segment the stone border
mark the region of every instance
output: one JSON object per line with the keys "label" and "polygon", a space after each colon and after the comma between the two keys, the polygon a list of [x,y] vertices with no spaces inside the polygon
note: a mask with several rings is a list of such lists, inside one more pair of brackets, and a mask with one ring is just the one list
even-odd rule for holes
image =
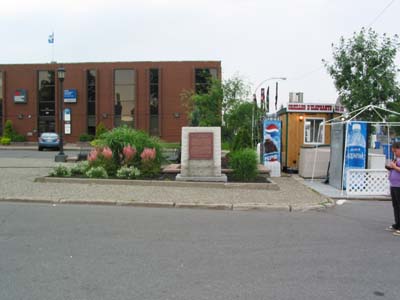
{"label": "stone border", "polygon": [[208,188],[231,189],[238,189],[261,190],[280,190],[279,186],[275,183],[269,179],[270,183],[239,183],[235,182],[231,183],[213,182],[188,182],[174,181],[152,180],[134,180],[112,179],[101,179],[79,178],[49,177],[39,177],[35,179],[35,182],[46,183],[64,183],[87,184],[112,185],[120,185],[143,186],[177,187],[200,188]]}
{"label": "stone border", "polygon": [[59,205],[66,205],[70,204],[79,205],[92,205],[115,206],[128,206],[135,207],[158,208],[174,208],[197,209],[227,210],[234,211],[266,211],[293,212],[320,211],[335,206],[335,203],[322,203],[313,205],[294,207],[290,205],[269,204],[263,203],[243,203],[239,204],[225,203],[206,203],[196,202],[190,203],[168,202],[151,202],[129,201],[123,200],[119,201],[107,200],[94,200],[62,199],[64,198],[59,199],[26,197],[6,197],[0,198],[0,202],[32,203]]}

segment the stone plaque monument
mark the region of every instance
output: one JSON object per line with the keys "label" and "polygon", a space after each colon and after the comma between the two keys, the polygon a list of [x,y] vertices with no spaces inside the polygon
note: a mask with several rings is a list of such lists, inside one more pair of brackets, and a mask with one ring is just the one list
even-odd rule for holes
{"label": "stone plaque monument", "polygon": [[227,178],[225,174],[221,174],[221,131],[220,127],[182,127],[181,173],[176,176],[176,181],[199,181],[222,182],[226,182]]}

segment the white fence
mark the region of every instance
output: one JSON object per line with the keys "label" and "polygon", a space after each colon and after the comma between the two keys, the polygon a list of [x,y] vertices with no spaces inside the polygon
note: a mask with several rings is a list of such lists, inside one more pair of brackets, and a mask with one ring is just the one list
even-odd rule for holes
{"label": "white fence", "polygon": [[390,194],[390,190],[388,178],[388,171],[384,169],[348,169],[347,172],[346,181],[346,185],[347,195],[351,196],[352,195],[356,196],[360,195],[371,196],[386,196]]}

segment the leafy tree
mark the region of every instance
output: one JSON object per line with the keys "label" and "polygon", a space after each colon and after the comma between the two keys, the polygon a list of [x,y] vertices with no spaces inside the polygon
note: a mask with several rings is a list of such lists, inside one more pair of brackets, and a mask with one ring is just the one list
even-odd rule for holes
{"label": "leafy tree", "polygon": [[[239,143],[247,146],[248,147],[252,146],[251,136],[253,115],[255,120],[261,120],[261,111],[259,107],[255,107],[254,103],[248,102],[242,102],[236,103],[225,117],[226,121],[222,130],[224,139],[231,144],[233,148],[235,148],[239,138],[240,141],[246,141],[245,143],[241,142]],[[248,143],[248,139],[250,142]],[[249,139],[246,138],[249,137]]]}
{"label": "leafy tree", "polygon": [[[398,102],[400,99],[400,91],[396,80],[396,76],[399,70],[396,68],[395,61],[399,40],[397,35],[391,38],[385,34],[381,37],[372,29],[367,30],[363,27],[359,33],[354,33],[352,38],[345,40],[342,36],[338,45],[332,45],[334,62],[331,64],[324,60],[323,61],[328,72],[333,78],[342,103],[349,111],[353,111],[359,108],[372,104],[379,106],[385,105],[389,102]],[[374,120],[375,115],[366,112],[361,118],[368,120]]]}
{"label": "leafy tree", "polygon": [[[253,105],[248,103],[243,107],[247,107],[248,114],[243,112],[246,108],[237,107],[244,103],[249,94],[250,87],[237,75],[233,76],[235,77],[222,81],[209,77],[208,89],[203,89],[197,93],[185,90],[180,95],[182,104],[187,112],[189,126],[222,126],[222,137],[225,142],[231,143],[235,135],[243,124],[251,132],[251,120]],[[245,121],[243,117],[251,119]]]}
{"label": "leafy tree", "polygon": [[222,113],[224,117],[239,103],[243,102],[244,100],[249,98],[250,92],[250,87],[236,74],[234,77],[223,81],[222,87],[223,91]]}
{"label": "leafy tree", "polygon": [[210,86],[207,93],[199,93],[193,95],[193,100],[195,104],[195,108],[194,112],[199,116],[194,116],[198,118],[198,126],[221,126],[222,123],[221,114],[223,95],[223,91],[221,81],[216,79],[210,78]]}
{"label": "leafy tree", "polygon": [[198,92],[191,91],[185,90],[180,94],[181,102],[187,113],[188,122],[190,126],[221,126],[222,122],[221,115],[221,111],[223,95],[223,91],[221,81],[210,77],[208,85],[206,89]]}

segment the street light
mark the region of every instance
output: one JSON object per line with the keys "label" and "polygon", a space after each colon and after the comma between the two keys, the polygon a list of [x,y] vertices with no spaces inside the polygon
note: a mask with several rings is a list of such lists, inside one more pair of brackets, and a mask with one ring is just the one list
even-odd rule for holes
{"label": "street light", "polygon": [[58,95],[59,101],[59,139],[60,137],[59,146],[59,152],[55,157],[55,162],[65,162],[67,157],[64,153],[63,148],[63,83],[65,76],[65,68],[61,67],[57,69],[57,75],[59,82],[59,91]]}
{"label": "street light", "polygon": [[[255,140],[254,137],[255,118],[255,109],[257,105],[257,97],[256,95],[257,91],[265,82],[273,80],[276,80],[276,90],[275,101],[277,104],[278,90],[278,81],[281,80],[287,80],[287,78],[285,77],[270,77],[260,82],[262,83],[258,84],[254,91],[253,96],[253,97],[255,104],[253,108],[252,117],[252,142],[253,144]],[[269,111],[269,108],[266,109]]]}

